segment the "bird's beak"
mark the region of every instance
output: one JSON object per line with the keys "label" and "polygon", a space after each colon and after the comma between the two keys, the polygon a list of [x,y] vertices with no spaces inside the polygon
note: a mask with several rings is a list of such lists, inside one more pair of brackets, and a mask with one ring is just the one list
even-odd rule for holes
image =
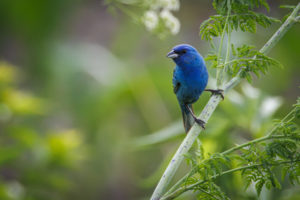
{"label": "bird's beak", "polygon": [[176,58],[179,56],[178,54],[173,51],[175,50],[173,50],[171,51],[167,54],[168,59],[169,58],[173,58],[171,59]]}

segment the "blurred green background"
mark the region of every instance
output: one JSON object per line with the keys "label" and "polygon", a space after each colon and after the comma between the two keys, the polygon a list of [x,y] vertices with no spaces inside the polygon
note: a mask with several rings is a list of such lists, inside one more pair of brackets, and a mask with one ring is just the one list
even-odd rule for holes
{"label": "blurred green background", "polygon": [[[208,43],[200,40],[198,33],[201,22],[214,13],[210,0],[197,0],[181,1],[180,10],[174,13],[182,25],[178,35],[169,35],[163,39],[146,31],[143,25],[111,4],[98,0],[1,0],[0,7],[0,200],[83,200],[110,199],[114,200],[139,199],[148,199],[168,162],[184,136],[180,110],[172,90],[171,78],[174,64],[164,56],[177,43],[189,43],[197,47],[204,57],[210,52]],[[300,25],[296,24],[283,38],[270,54],[284,65],[284,69],[276,68],[270,69],[269,74],[254,82],[253,86],[244,82],[222,102],[207,125],[207,129],[201,136],[206,153],[220,152],[238,143],[262,136],[272,124],[272,119],[284,117],[300,94]],[[258,199],[254,189],[244,190],[239,173],[218,179],[218,183],[232,199]],[[256,34],[234,33],[232,42],[253,44],[260,48],[281,24],[275,24],[266,30],[259,27]],[[287,180],[283,180],[283,190],[264,191],[259,199],[300,199],[300,189],[290,185]],[[269,1],[272,10],[267,15],[281,18],[289,11],[278,7],[282,4],[295,4],[299,1],[277,1]],[[124,6],[139,17],[143,11],[143,7],[127,5],[128,1],[123,1]],[[203,94],[195,106],[198,114],[209,98],[209,94]],[[183,175],[188,166],[182,166],[174,180]],[[177,199],[195,199],[191,193]],[[211,78],[210,87],[216,86]],[[209,69],[213,78],[214,71]]]}

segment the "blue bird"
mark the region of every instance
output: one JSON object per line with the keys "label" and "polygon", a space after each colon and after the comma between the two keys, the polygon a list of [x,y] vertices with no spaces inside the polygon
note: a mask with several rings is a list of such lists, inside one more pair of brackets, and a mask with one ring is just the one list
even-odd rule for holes
{"label": "blue bird", "polygon": [[173,88],[180,106],[182,113],[184,126],[186,134],[192,126],[195,121],[198,124],[205,130],[205,122],[195,116],[193,111],[192,104],[196,102],[199,98],[203,91],[208,91],[214,94],[220,95],[224,98],[223,94],[223,90],[218,90],[204,89],[206,88],[209,76],[206,68],[205,63],[202,57],[195,48],[190,45],[186,44],[181,44],[174,47],[167,55],[167,57],[172,58],[176,65],[173,74]]}

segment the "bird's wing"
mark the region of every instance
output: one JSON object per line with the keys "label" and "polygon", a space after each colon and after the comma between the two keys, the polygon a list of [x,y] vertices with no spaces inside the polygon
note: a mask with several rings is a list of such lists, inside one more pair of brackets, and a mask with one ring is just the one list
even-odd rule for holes
{"label": "bird's wing", "polygon": [[175,94],[176,94],[179,89],[181,84],[179,83],[181,82],[177,82],[176,85],[173,85],[173,90]]}
{"label": "bird's wing", "polygon": [[173,90],[175,94],[176,94],[179,89],[181,85],[181,84],[178,79],[176,75],[176,69],[174,69],[173,74],[173,81],[172,79],[173,83]]}

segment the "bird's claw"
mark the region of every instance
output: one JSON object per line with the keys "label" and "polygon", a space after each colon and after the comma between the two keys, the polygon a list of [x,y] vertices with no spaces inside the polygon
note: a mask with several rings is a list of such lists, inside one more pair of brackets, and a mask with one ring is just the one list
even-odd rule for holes
{"label": "bird's claw", "polygon": [[206,123],[202,120],[198,118],[194,118],[195,122],[205,130],[205,125]]}
{"label": "bird's claw", "polygon": [[211,89],[205,89],[205,91],[211,92],[211,95],[220,95],[223,100],[224,100],[224,90],[220,89],[215,90]]}

